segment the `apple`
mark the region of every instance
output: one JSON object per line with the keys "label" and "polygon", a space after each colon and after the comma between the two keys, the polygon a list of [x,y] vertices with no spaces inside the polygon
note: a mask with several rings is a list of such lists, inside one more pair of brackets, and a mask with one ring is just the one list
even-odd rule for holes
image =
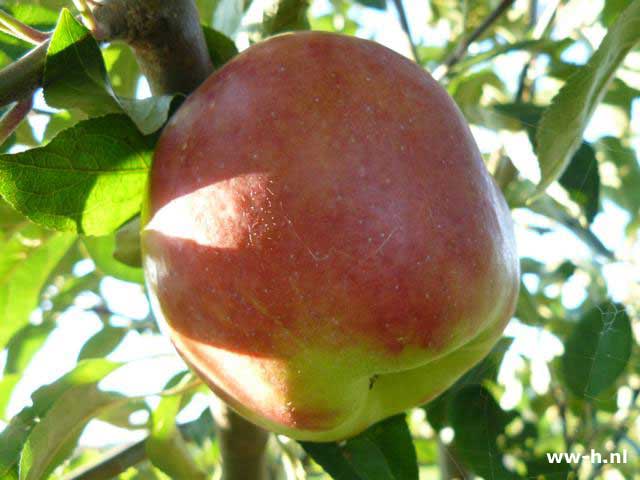
{"label": "apple", "polygon": [[208,78],[182,105],[164,129],[156,149],[143,214],[142,248],[146,279],[155,312],[183,358],[223,400],[249,420],[269,430],[302,440],[333,441],[354,436],[375,422],[433,399],[487,354],[497,340],[514,311],[520,278],[510,211],[489,174],[463,116],[447,93],[420,66],[374,42],[328,33],[308,32],[280,35],[250,47]]}

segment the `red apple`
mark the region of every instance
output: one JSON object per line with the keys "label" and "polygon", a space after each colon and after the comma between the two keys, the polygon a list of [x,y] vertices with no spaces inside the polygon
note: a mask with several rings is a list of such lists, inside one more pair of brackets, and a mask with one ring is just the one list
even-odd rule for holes
{"label": "red apple", "polygon": [[155,152],[144,216],[143,249],[146,278],[157,316],[163,320],[178,351],[218,395],[241,414],[267,429],[303,440],[330,441],[351,437],[375,422],[434,398],[489,352],[512,315],[518,291],[519,270],[509,209],[486,169],[465,120],[447,93],[419,66],[377,43],[334,34],[310,32],[280,35],[251,47],[210,77],[184,103],[165,128]]}

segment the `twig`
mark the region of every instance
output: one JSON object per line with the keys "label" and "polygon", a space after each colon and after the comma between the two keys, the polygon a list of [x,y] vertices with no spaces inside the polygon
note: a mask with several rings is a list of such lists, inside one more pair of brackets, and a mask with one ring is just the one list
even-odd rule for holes
{"label": "twig", "polygon": [[96,34],[98,31],[98,27],[97,22],[89,5],[87,0],[73,0],[73,3],[80,14],[81,17],[84,24],[92,33]]}
{"label": "twig", "polygon": [[[127,445],[114,448],[96,462],[72,472],[65,480],[108,480],[113,478],[130,468],[145,460],[147,456],[145,446],[148,436],[137,442]],[[195,435],[195,431],[199,429],[201,423],[200,418],[177,426],[181,433],[186,439],[192,439]],[[215,433],[212,430],[211,435]]]}
{"label": "twig", "polygon": [[0,120],[0,146],[5,142],[31,110],[33,102],[33,95],[29,94],[23,99],[17,102]]}
{"label": "twig", "polygon": [[0,107],[5,106],[16,101],[20,100],[41,86],[46,55],[49,42],[45,41],[27,54],[0,71]]}
{"label": "twig", "polygon": [[403,5],[402,0],[394,0],[394,3],[399,16],[400,23],[402,28],[405,33],[411,49],[414,61],[420,64],[420,58],[417,49],[416,44],[414,43],[408,22],[406,13]]}
{"label": "twig", "polygon": [[34,45],[37,45],[45,41],[49,38],[49,34],[40,31],[25,24],[13,17],[0,8],[0,30],[14,37]]}
{"label": "twig", "polygon": [[496,20],[513,4],[515,0],[502,0],[498,6],[488,15],[480,25],[473,30],[443,62],[437,69],[437,75],[435,71],[433,75],[440,79],[450,71],[452,66],[459,62],[466,54],[469,47],[473,42],[483,35]]}

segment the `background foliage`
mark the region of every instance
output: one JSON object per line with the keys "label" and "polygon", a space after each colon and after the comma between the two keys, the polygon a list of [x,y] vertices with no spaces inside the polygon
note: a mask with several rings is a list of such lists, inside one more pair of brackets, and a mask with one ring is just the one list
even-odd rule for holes
{"label": "background foliage", "polygon": [[[513,209],[522,257],[522,289],[515,317],[495,351],[440,397],[421,408],[384,421],[355,438],[340,444],[300,444],[283,437],[271,438],[268,452],[274,478],[409,479],[472,475],[493,479],[530,478],[566,478],[571,471],[581,478],[632,478],[640,469],[638,398],[640,391],[638,336],[640,304],[640,164],[637,157],[640,144],[640,0],[410,1],[401,9],[399,0],[335,0],[262,2],[247,0],[197,0],[212,61],[218,67],[253,42],[284,31],[309,28],[374,38],[417,60],[447,88],[471,124],[486,161]],[[37,29],[53,32],[47,54],[43,89],[36,93],[34,109],[3,144],[0,159],[0,337],[2,376],[0,383],[0,479],[67,478],[209,478],[220,471],[220,454],[203,387],[173,353],[150,316],[131,240],[157,133],[180,98],[145,96],[145,85],[130,49],[119,42],[99,45],[78,19],[70,3],[62,0],[0,2],[2,11]],[[549,464],[545,452],[589,452],[591,448],[601,453],[628,451],[627,465]],[[0,66],[10,65],[33,46],[0,31]]]}

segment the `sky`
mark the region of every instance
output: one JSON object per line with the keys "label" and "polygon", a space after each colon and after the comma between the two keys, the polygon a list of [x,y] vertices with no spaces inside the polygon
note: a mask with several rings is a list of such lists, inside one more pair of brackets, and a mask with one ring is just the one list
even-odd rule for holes
{"label": "sky", "polygon": [[[82,310],[82,305],[90,305],[93,299],[87,296],[61,316],[57,327],[44,346],[36,355],[16,389],[7,413],[13,415],[30,403],[30,393],[39,386],[53,381],[71,369],[84,342],[100,330],[102,324],[95,315]],[[186,368],[165,337],[146,335],[130,332],[122,343],[108,358],[117,361],[135,361],[112,374],[100,384],[103,388],[133,395],[149,394],[160,391],[172,375]],[[516,371],[523,366],[523,357],[532,360],[532,384],[537,391],[544,392],[549,385],[549,372],[545,363],[562,352],[562,343],[546,331],[527,326],[514,319],[505,331],[515,339],[506,356],[498,379],[506,387],[501,403],[505,409],[516,405],[522,392],[520,383],[516,379]],[[568,259],[579,263],[592,257],[590,250],[568,231],[545,218],[520,209],[513,212],[516,228],[518,249],[521,257],[530,257],[555,266]],[[385,12],[359,7],[355,8],[357,18],[363,26],[357,36],[374,39],[406,56],[410,56],[409,45],[398,21],[397,13],[391,5]],[[474,126],[472,130],[482,152],[487,153],[503,145],[526,177],[535,180],[538,173],[534,155],[526,135],[517,135],[507,132],[496,133]],[[607,247],[622,256],[634,254],[640,259],[640,245],[625,246],[624,228],[629,219],[628,214],[610,202],[605,201],[601,213],[594,219],[593,230]],[[101,292],[113,311],[131,318],[145,318],[149,312],[142,286],[107,278],[101,284]],[[143,431],[127,431],[94,419],[80,438],[80,445],[96,447],[137,440],[145,435]],[[448,27],[443,23],[433,28],[425,28],[428,14],[427,2],[404,1],[413,36],[433,46],[449,36]],[[605,276],[614,300],[621,301],[627,296],[632,285],[640,283],[640,271],[626,263],[616,263],[605,268]],[[554,34],[559,38],[577,21],[583,21],[601,10],[602,1],[571,3],[560,22],[561,28]],[[616,134],[616,111],[599,107],[585,135],[589,141],[606,134]],[[575,274],[561,289],[562,303],[569,308],[577,306],[585,299],[587,278]],[[500,56],[496,61],[496,71],[507,84],[513,83],[527,56],[519,53]],[[178,416],[178,421],[187,421],[197,417],[208,402],[206,395],[198,394],[190,405]],[[583,64],[591,54],[590,48],[583,43],[566,53],[565,60]],[[261,2],[256,0],[244,21],[247,25],[261,17]],[[314,1],[312,8],[314,16],[328,11],[327,1]],[[44,117],[35,115],[31,120],[38,135],[42,133]],[[553,228],[552,232],[541,235],[526,227],[530,224]],[[88,259],[76,266],[76,273],[80,274],[94,268]],[[640,125],[640,102],[635,101],[632,124]],[[150,95],[147,83],[142,81],[137,94],[142,97]],[[241,48],[248,46],[248,37],[240,35],[238,43]],[[593,31],[592,41],[597,43],[605,32]],[[551,8],[555,1],[541,1],[541,16],[545,7]],[[579,16],[571,10],[573,3],[581,7]],[[149,397],[150,405],[157,403],[159,397]],[[139,413],[135,419],[143,423],[146,417]],[[534,287],[532,278],[525,278],[525,282]],[[116,316],[113,323],[127,321]],[[6,356],[2,353],[0,360],[0,368]],[[554,85],[543,85],[539,88],[554,88]],[[36,104],[45,108],[41,98]]]}

